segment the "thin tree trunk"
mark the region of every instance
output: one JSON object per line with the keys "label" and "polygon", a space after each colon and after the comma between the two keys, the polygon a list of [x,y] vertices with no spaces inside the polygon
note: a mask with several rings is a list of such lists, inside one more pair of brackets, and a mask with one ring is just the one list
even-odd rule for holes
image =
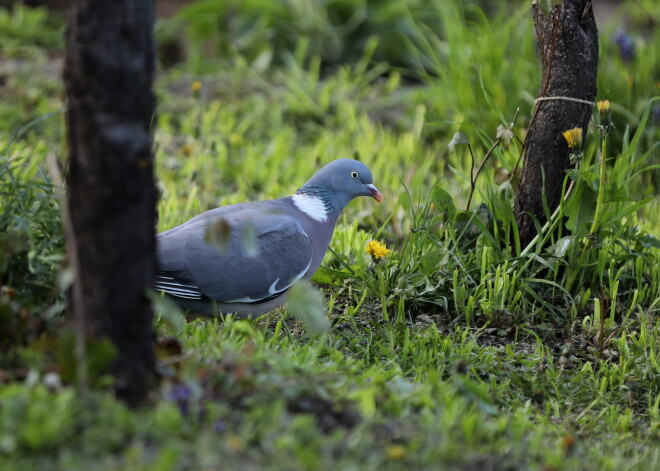
{"label": "thin tree trunk", "polygon": [[151,305],[144,292],[153,285],[155,270],[155,238],[154,234],[156,194],[154,179],[151,125],[155,104],[152,88],[154,65],[154,49],[152,41],[153,7],[151,0],[76,0],[70,13],[64,75],[68,102],[67,125],[70,162],[67,176],[70,225],[69,254],[75,273],[72,306],[79,327],[94,339],[110,338],[118,353],[111,368],[118,396],[133,406],[143,401],[154,378],[154,360]]}
{"label": "thin tree trunk", "polygon": [[[558,98],[537,101],[531,124],[526,137],[524,163],[520,187],[515,205],[522,245],[527,245],[536,234],[534,219],[538,219],[541,224],[545,223],[544,198],[547,202],[548,209],[551,213],[560,203],[563,181],[570,164],[570,152],[561,132],[577,127],[583,128],[585,136],[592,112],[592,106],[579,100],[591,102],[595,99],[598,58],[598,36],[591,1],[583,0],[564,0],[547,14],[542,11],[538,4],[533,4],[533,13],[543,71],[539,98],[554,97]],[[572,102],[561,97],[578,99]]]}

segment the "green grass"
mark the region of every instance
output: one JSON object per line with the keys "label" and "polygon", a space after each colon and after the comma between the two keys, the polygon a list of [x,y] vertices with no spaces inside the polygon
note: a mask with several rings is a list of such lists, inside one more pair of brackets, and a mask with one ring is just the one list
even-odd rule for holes
{"label": "green grass", "polygon": [[328,337],[304,339],[279,315],[269,321],[192,322],[179,337],[187,354],[168,375],[163,397],[174,397],[173,388],[184,388],[175,401],[162,399],[148,409],[131,414],[105,394],[94,395],[95,412],[84,411],[70,388],[54,394],[40,384],[6,386],[1,395],[4,407],[13,413],[3,415],[4,440],[4,470],[37,465],[43,469],[93,466],[97,469],[179,469],[185,463],[214,467],[221,461],[232,469],[339,469],[357,466],[361,469],[400,469],[404,467],[472,469],[488,465],[495,469],[620,469],[625,466],[654,470],[658,465],[658,401],[646,392],[643,378],[653,358],[657,359],[657,333],[642,327],[637,337],[615,339],[615,345],[631,345],[607,361],[589,360],[566,345],[555,353],[541,341],[502,341],[497,334],[460,328],[441,334],[433,325],[393,329],[374,322],[367,330],[361,322],[346,322]]}
{"label": "green grass", "polygon": [[[409,2],[410,24],[394,57],[383,44],[392,15],[369,16],[369,38],[362,42],[329,20],[319,34],[339,35],[341,45],[359,44],[339,66],[318,53],[318,35],[291,44],[253,38],[252,49],[234,50],[223,59],[208,57],[201,70],[193,51],[184,64],[160,72],[156,88],[160,105],[155,139],[159,190],[159,231],[169,228],[218,205],[290,195],[326,161],[357,155],[369,165],[385,200],[381,206],[365,198],[352,202],[344,213],[316,281],[326,300],[331,329],[317,336],[283,309],[257,320],[188,320],[160,305],[157,321],[159,369],[163,378],[148,407],[131,412],[109,395],[108,379],[90,371],[95,386],[88,405],[81,402],[71,383],[71,343],[62,316],[68,273],[60,270],[64,248],[56,195],[45,163],[65,156],[61,87],[48,56],[62,47],[47,41],[62,26],[26,9],[0,15],[8,25],[39,24],[44,37],[28,28],[16,44],[29,46],[31,57],[9,77],[0,121],[0,469],[242,469],[429,469],[660,470],[660,224],[657,108],[658,30],[644,31],[647,17],[632,5],[636,59],[623,63],[613,42],[614,26],[601,26],[600,98],[610,98],[615,130],[609,133],[603,179],[597,153],[604,135],[596,125],[586,134],[583,161],[565,180],[575,188],[536,242],[519,248],[511,205],[516,183],[501,182],[501,174],[514,171],[521,144],[497,145],[479,177],[469,211],[471,157],[465,144],[447,148],[456,131],[465,133],[478,164],[496,140],[497,125],[510,122],[521,108],[512,132],[523,139],[539,77],[527,7],[497,6],[487,17],[471,2]],[[206,36],[191,19],[182,33],[184,47],[219,39]],[[371,239],[385,241],[393,253],[376,264],[364,250]],[[298,31],[300,18],[272,26],[266,17],[254,26]],[[263,51],[271,51],[273,63],[254,62]]]}

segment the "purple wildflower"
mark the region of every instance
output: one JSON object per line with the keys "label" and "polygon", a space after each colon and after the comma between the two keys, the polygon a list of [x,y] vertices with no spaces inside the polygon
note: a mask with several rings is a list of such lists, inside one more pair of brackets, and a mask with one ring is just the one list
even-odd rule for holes
{"label": "purple wildflower", "polygon": [[176,404],[183,415],[187,415],[189,411],[189,403],[192,398],[192,391],[188,386],[183,383],[178,383],[169,390],[167,394],[167,398]]}
{"label": "purple wildflower", "polygon": [[217,433],[222,433],[226,431],[227,427],[227,423],[225,420],[221,419],[217,419],[214,423],[214,431]]}
{"label": "purple wildflower", "polygon": [[631,37],[625,34],[624,30],[618,30],[615,36],[615,42],[619,48],[619,52],[621,57],[624,62],[629,62],[634,59],[635,49],[635,45]]}

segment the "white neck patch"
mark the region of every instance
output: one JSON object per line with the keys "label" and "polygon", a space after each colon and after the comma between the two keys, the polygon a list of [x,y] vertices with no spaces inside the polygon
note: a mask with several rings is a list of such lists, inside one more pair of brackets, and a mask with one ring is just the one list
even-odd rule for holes
{"label": "white neck patch", "polygon": [[316,197],[303,194],[296,194],[291,197],[294,204],[297,208],[316,221],[323,222],[327,220],[328,216],[325,206],[322,200]]}

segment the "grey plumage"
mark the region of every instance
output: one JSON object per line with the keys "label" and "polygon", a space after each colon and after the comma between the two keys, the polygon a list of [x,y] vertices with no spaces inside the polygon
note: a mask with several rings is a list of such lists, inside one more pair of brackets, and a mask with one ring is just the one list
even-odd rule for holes
{"label": "grey plumage", "polygon": [[[214,209],[201,214],[181,225],[157,235],[157,251],[159,270],[155,288],[165,292],[184,308],[201,315],[210,315],[216,312],[261,315],[285,303],[288,288],[301,278],[309,279],[319,266],[327,249],[339,215],[348,202],[358,196],[371,196],[381,202],[382,196],[373,184],[370,170],[362,163],[347,159],[339,159],[325,166],[310,179],[295,195],[274,200],[231,205]],[[210,243],[207,234],[214,224],[219,224],[224,239],[222,244]]]}

